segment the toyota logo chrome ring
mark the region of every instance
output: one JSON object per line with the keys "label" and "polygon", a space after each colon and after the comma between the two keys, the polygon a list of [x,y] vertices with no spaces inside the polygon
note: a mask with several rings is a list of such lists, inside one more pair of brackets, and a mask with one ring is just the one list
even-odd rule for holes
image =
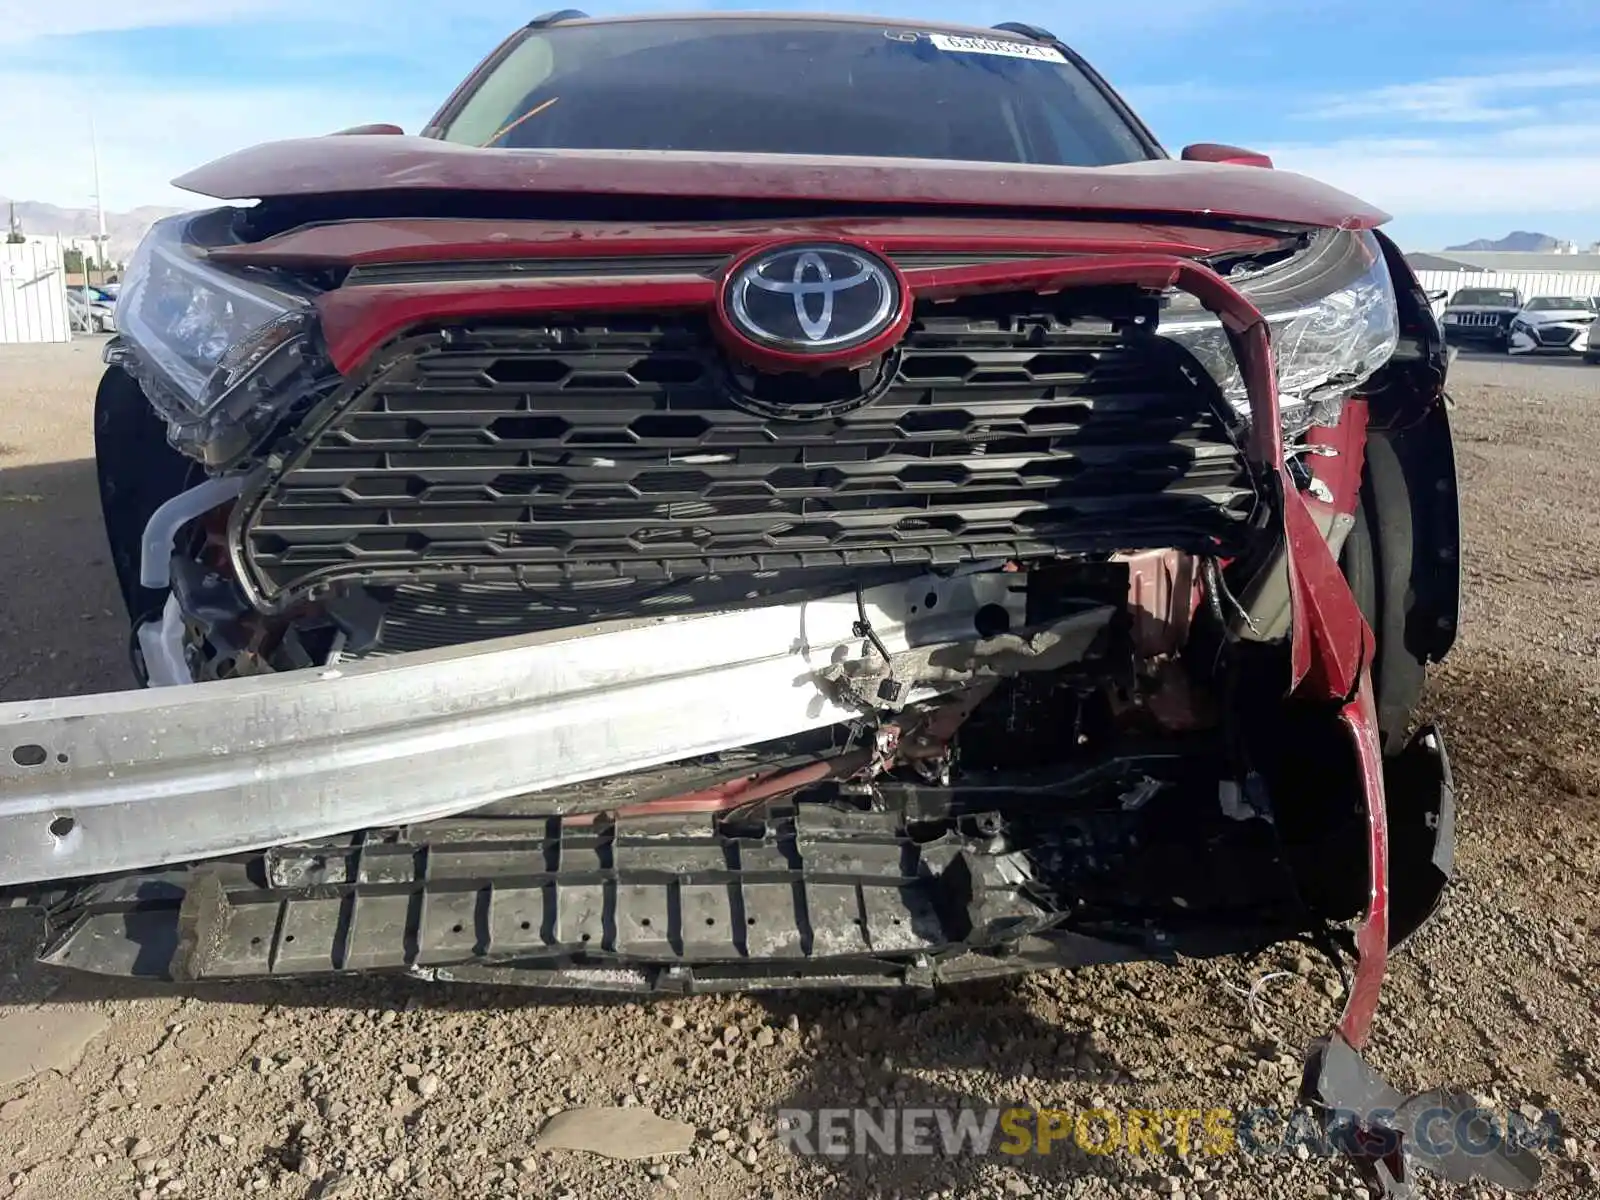
{"label": "toyota logo chrome ring", "polygon": [[729,330],[738,338],[786,360],[836,360],[882,339],[892,340],[902,331],[906,312],[906,289],[896,269],[867,250],[847,245],[820,243],[787,245],[765,249],[734,265],[722,293],[722,316]]}

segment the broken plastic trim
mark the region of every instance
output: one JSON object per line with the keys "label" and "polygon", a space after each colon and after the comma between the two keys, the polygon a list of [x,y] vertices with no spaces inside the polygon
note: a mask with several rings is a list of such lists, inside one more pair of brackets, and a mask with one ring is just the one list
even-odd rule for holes
{"label": "broken plastic trim", "polygon": [[1438,1089],[1405,1097],[1380,1076],[1339,1033],[1315,1043],[1306,1061],[1302,1087],[1304,1100],[1321,1111],[1331,1143],[1354,1161],[1369,1186],[1394,1200],[1414,1196],[1414,1171],[1420,1169],[1459,1185],[1482,1179],[1512,1192],[1532,1191],[1541,1178],[1541,1164],[1530,1146],[1492,1131],[1475,1099],[1462,1092]]}
{"label": "broken plastic trim", "polygon": [[162,589],[170,585],[171,560],[178,532],[191,520],[237,497],[243,489],[244,479],[241,475],[211,478],[167,500],[153,513],[146,526],[141,544],[140,585],[147,588]]}

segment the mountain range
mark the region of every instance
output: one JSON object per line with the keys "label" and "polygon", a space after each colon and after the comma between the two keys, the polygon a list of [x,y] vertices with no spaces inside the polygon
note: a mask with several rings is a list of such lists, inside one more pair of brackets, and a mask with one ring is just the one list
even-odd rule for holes
{"label": "mountain range", "polygon": [[[85,208],[66,208],[35,201],[12,201],[0,196],[0,237],[4,234],[14,204],[15,222],[25,235],[60,235],[66,237],[91,237],[97,232],[96,210]],[[143,206],[127,212],[105,212],[108,257],[112,262],[125,262],[149,228],[158,220],[183,210],[157,206]]]}
{"label": "mountain range", "polygon": [[1555,251],[1566,245],[1563,241],[1547,234],[1523,231],[1516,231],[1498,239],[1478,239],[1462,244],[1444,247],[1446,251],[1486,252],[1503,251],[1530,253],[1543,253]]}

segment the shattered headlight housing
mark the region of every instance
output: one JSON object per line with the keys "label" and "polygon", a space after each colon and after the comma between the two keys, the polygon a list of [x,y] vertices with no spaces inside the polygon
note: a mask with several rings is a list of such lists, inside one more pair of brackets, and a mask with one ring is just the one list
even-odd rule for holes
{"label": "shattered headlight housing", "polygon": [[[1394,286],[1380,246],[1371,232],[1332,230],[1316,234],[1307,248],[1269,267],[1237,269],[1228,280],[1257,306],[1269,323],[1285,432],[1297,432],[1312,424],[1336,421],[1344,398],[1386,363],[1398,347],[1399,325]],[[1183,294],[1172,298],[1155,332],[1185,346],[1215,380],[1227,401],[1247,419],[1249,415],[1248,397],[1240,371],[1222,324],[1193,297]]]}
{"label": "shattered headlight housing", "polygon": [[[218,230],[205,230],[206,223],[228,221],[230,210],[183,214],[158,222],[139,245],[125,273],[115,312],[120,336],[108,346],[106,357],[136,377],[155,408],[168,423],[169,438],[180,449],[212,466],[243,454],[293,396],[293,376],[311,373],[312,294],[291,282],[265,272],[223,270],[207,262],[202,244],[223,240]],[[218,233],[217,239],[196,240],[197,233]]]}

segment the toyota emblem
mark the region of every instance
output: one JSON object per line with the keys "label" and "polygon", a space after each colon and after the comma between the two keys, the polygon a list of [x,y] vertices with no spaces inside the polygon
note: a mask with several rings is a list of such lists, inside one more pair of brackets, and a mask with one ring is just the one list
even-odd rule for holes
{"label": "toyota emblem", "polygon": [[863,345],[895,325],[903,307],[902,287],[894,270],[874,255],[847,245],[788,245],[753,256],[734,272],[723,294],[727,321],[736,332],[761,346],[788,353],[831,355]]}

